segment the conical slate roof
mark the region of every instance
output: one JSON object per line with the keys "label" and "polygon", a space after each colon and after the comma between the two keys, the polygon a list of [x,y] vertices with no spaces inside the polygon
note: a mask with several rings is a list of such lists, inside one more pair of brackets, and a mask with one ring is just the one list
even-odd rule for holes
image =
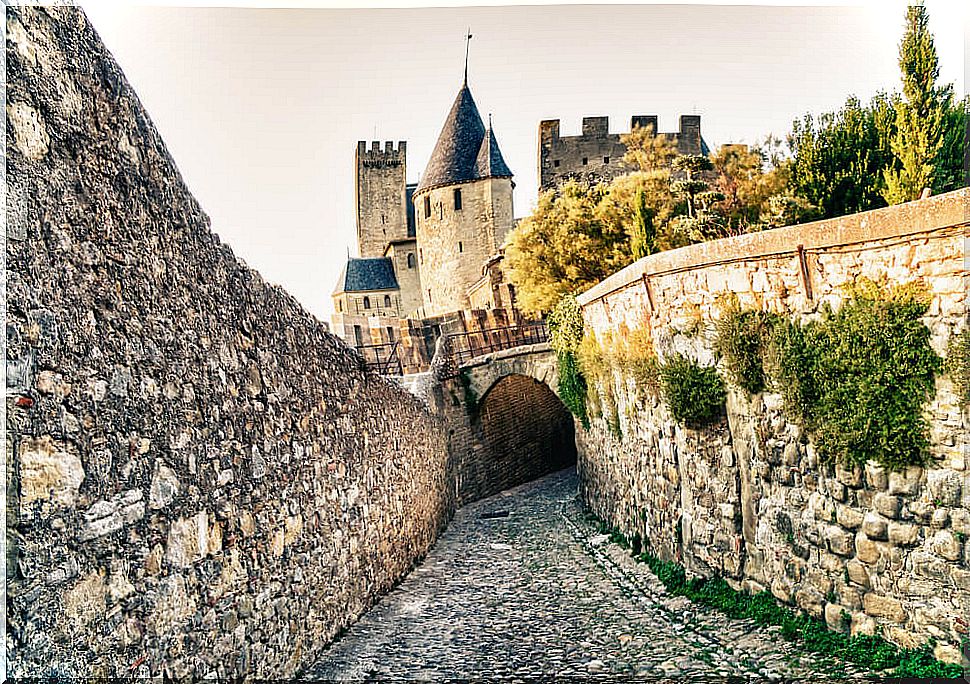
{"label": "conical slate roof", "polygon": [[416,192],[435,187],[480,179],[492,176],[512,176],[490,131],[486,139],[486,130],[467,84],[463,84],[450,110]]}
{"label": "conical slate roof", "polygon": [[489,127],[486,132],[476,160],[476,171],[479,177],[483,178],[492,177],[509,177],[513,175],[504,160],[495,137],[490,121]]}

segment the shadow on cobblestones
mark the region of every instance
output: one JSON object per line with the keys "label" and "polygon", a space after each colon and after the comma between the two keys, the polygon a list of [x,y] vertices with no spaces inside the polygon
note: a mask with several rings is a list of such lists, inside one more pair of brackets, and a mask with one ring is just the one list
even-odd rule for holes
{"label": "shadow on cobblestones", "polygon": [[734,621],[685,599],[670,597],[645,565],[636,563],[627,552],[611,544],[586,519],[576,497],[576,469],[567,469],[462,508],[424,561],[397,587],[356,623],[303,674],[304,678],[325,680],[557,678],[570,679],[727,681],[818,679],[823,663],[795,649],[771,630],[743,621]]}

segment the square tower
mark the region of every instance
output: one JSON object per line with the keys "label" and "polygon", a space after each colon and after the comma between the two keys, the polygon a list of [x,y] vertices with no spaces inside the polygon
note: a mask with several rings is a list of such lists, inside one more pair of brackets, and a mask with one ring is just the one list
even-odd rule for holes
{"label": "square tower", "polygon": [[387,141],[382,149],[379,141],[373,141],[369,150],[365,141],[359,141],[355,157],[356,175],[355,195],[356,199],[358,244],[361,258],[382,257],[388,243],[409,238],[406,201],[406,142],[400,140],[396,150],[392,141]]}

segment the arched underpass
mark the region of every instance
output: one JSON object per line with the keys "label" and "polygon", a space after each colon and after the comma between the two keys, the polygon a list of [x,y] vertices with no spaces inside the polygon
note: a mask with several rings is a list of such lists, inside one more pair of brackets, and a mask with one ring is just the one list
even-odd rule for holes
{"label": "arched underpass", "polygon": [[490,475],[489,490],[501,491],[575,464],[576,460],[575,430],[572,416],[547,384],[526,375],[512,374],[501,378],[492,386],[478,404],[476,420],[486,449],[485,458],[492,462],[485,465]]}

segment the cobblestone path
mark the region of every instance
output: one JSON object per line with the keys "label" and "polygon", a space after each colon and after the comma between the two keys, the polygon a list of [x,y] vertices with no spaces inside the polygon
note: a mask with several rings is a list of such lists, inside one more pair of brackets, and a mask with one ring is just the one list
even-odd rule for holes
{"label": "cobblestone path", "polygon": [[[762,679],[817,678],[824,665],[795,650],[772,630],[734,620],[679,597],[670,597],[648,568],[597,533],[575,499],[576,475],[571,468],[462,508],[426,559],[397,587],[347,631],[303,676],[322,679],[410,679],[622,676],[656,680],[662,678],[720,678],[731,676]],[[506,517],[488,517],[507,512]]]}

